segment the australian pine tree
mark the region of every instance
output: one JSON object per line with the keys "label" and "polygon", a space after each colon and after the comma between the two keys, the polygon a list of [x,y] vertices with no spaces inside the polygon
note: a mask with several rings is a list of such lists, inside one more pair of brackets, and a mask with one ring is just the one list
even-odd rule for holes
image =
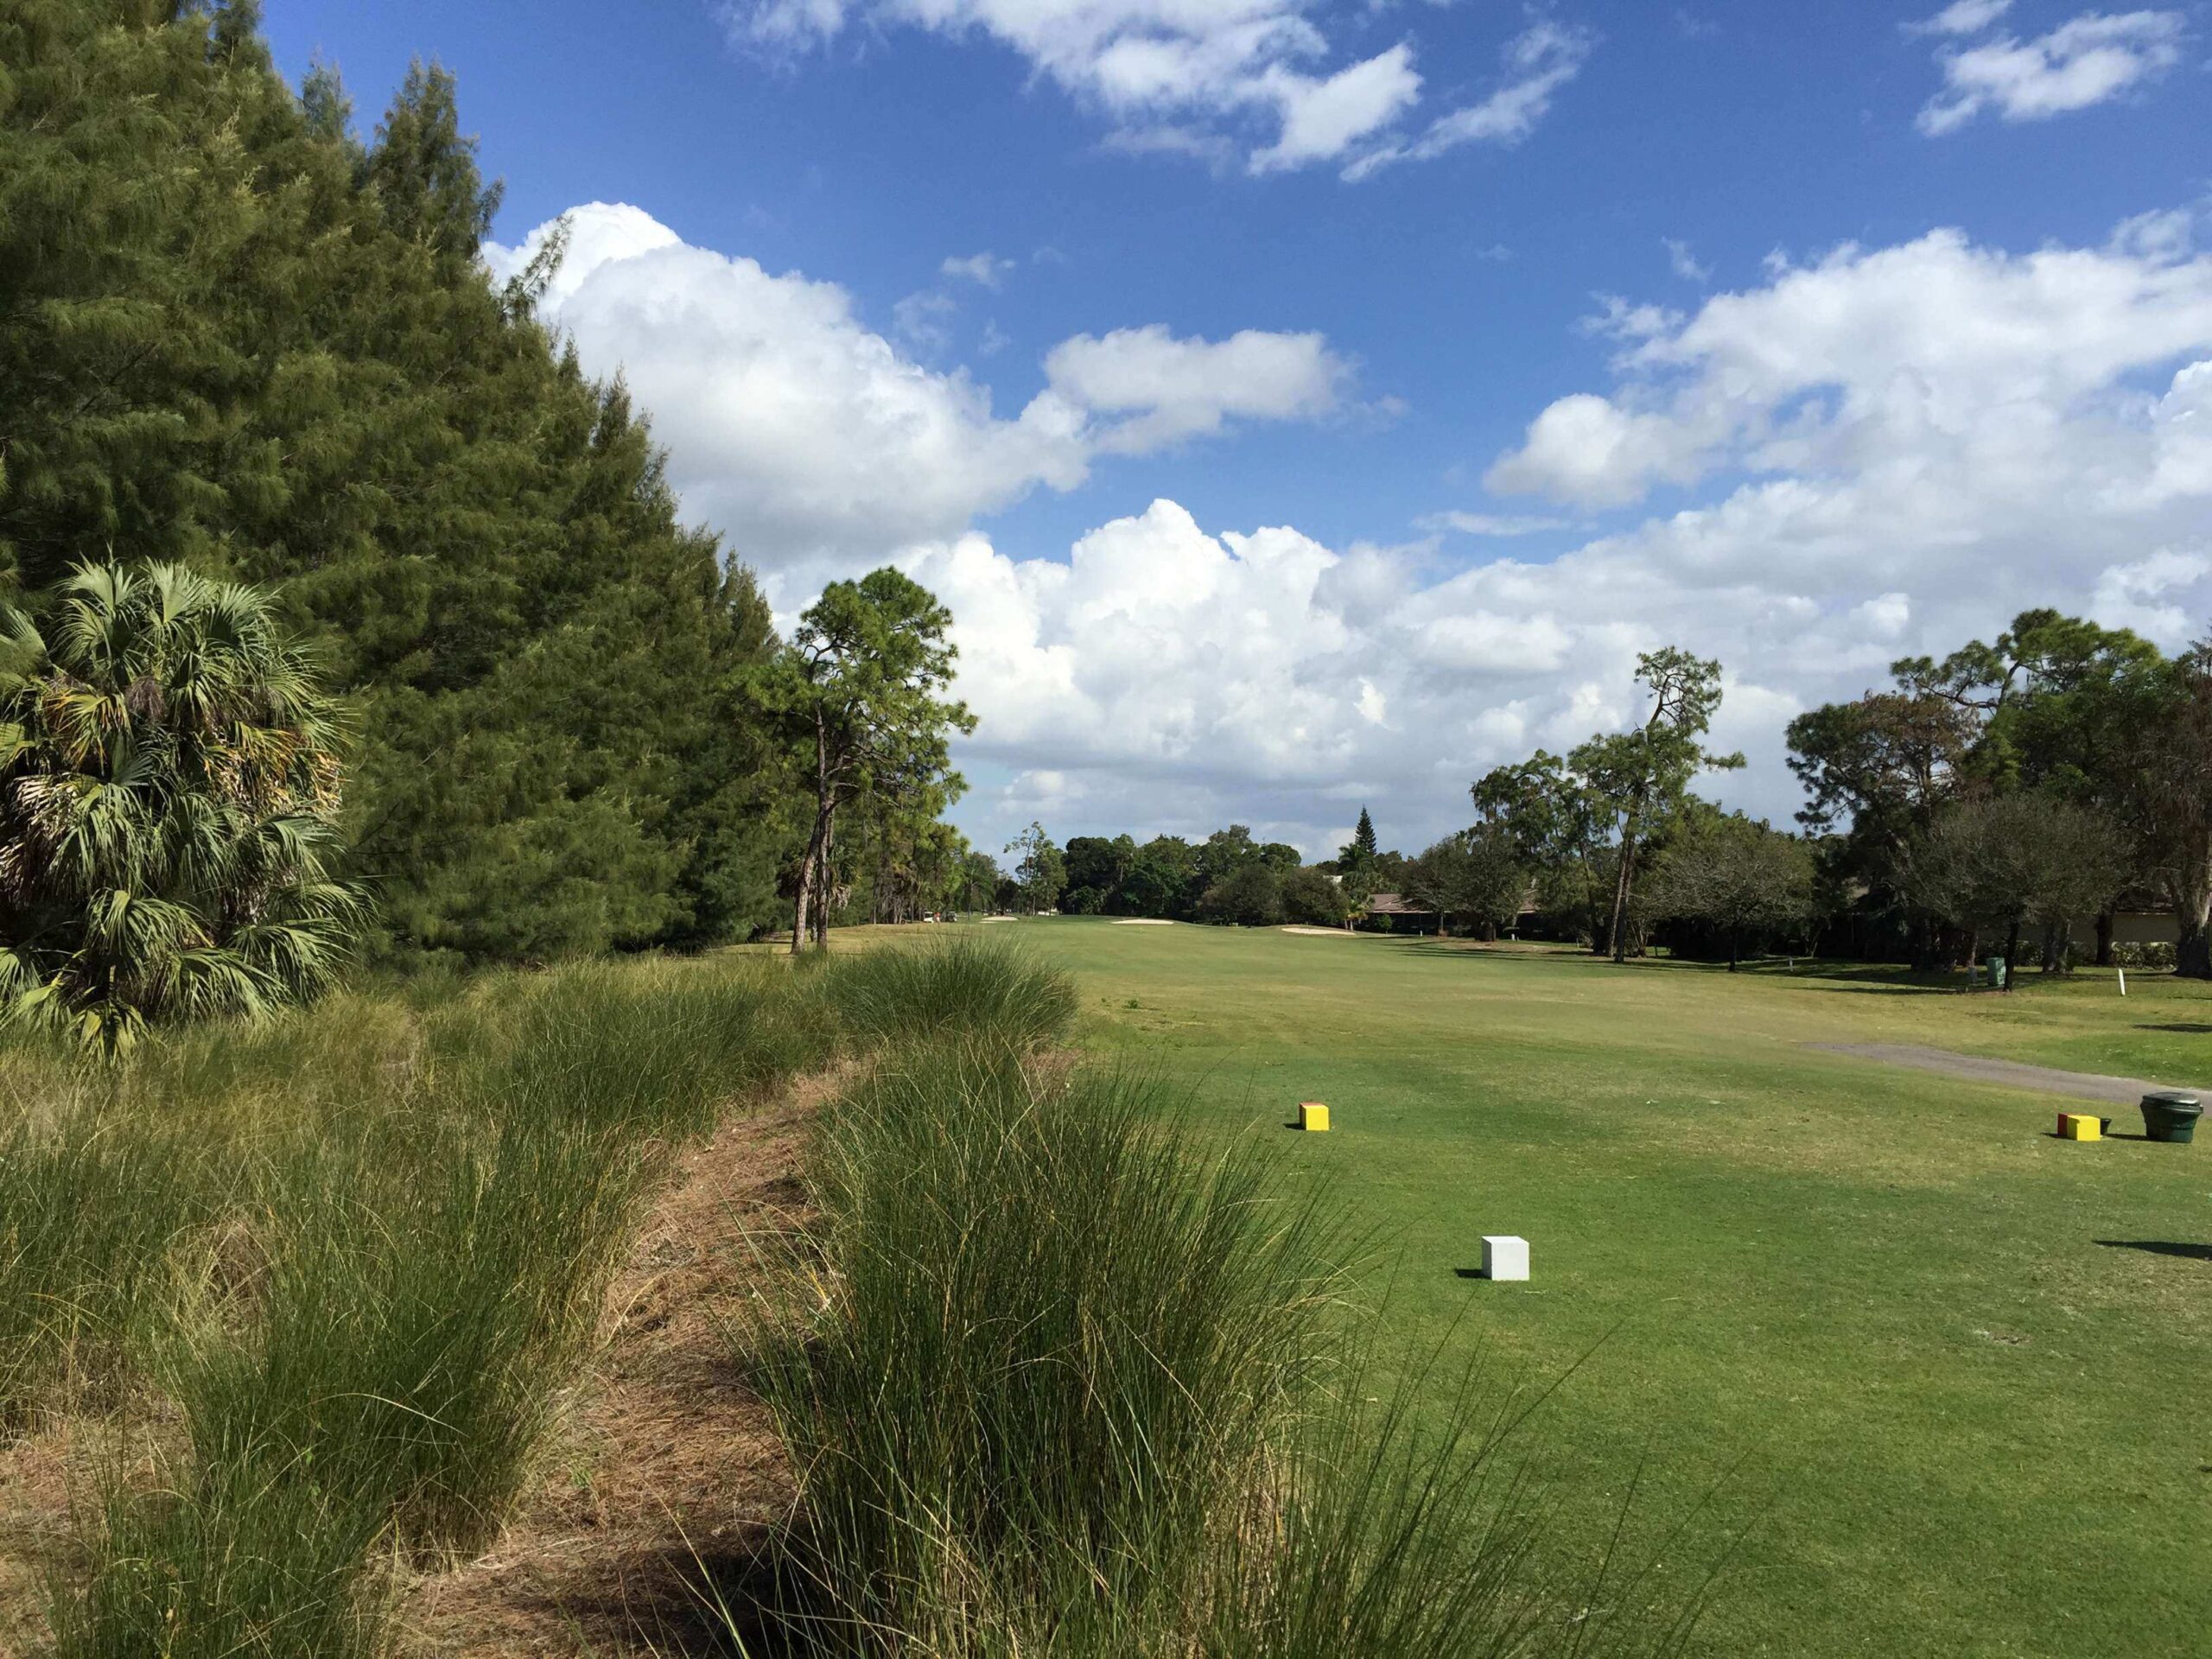
{"label": "australian pine tree", "polygon": [[461,127],[451,77],[418,66],[375,130],[362,137],[334,74],[317,70],[296,93],[273,69],[250,3],[190,8],[145,0],[18,0],[0,13],[0,590],[35,617],[71,569],[91,559],[158,560],[273,588],[288,626],[315,645],[354,719],[347,824],[392,949],[508,958],[730,936],[767,923],[786,844],[804,830],[783,749],[741,690],[776,645],[751,575],[681,519],[649,433],[620,386],[594,382],[531,313],[549,270],[498,289],[479,257],[498,200]]}

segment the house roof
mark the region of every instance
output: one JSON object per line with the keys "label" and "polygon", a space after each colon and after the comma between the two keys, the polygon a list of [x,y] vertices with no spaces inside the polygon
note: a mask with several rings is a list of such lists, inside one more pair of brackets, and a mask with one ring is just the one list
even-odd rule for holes
{"label": "house roof", "polygon": [[1401,893],[1378,892],[1370,895],[1366,902],[1366,909],[1370,915],[1432,915],[1436,913],[1433,909],[1408,901]]}

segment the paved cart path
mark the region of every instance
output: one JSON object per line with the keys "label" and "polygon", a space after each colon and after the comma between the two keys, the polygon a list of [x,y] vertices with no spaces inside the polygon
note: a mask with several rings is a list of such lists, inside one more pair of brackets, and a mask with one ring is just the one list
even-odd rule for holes
{"label": "paved cart path", "polygon": [[2181,1088],[2204,1099],[2212,1099],[2212,1090],[2102,1074],[2082,1073],[1916,1046],[1904,1045],[1815,1043],[1804,1046],[1936,1072],[1963,1080],[2132,1105],[2149,1092]]}

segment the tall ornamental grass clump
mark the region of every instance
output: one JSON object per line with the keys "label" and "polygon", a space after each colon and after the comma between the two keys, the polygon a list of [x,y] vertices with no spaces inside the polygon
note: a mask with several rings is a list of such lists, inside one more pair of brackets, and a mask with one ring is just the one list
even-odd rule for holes
{"label": "tall ornamental grass clump", "polygon": [[880,1071],[830,1109],[817,1152],[818,1254],[794,1262],[800,1304],[761,1329],[757,1377],[800,1471],[806,1522],[786,1563],[784,1611],[823,1652],[881,1651],[880,1632],[899,1633],[892,1650],[950,1654],[1028,1650],[1065,1620],[1071,1593],[1125,1609],[1179,1600],[1194,1592],[1213,1529],[1262,1478],[1263,1455],[1320,1349],[1319,1315],[1332,1284],[1322,1249],[1329,1230],[1311,1204],[1283,1196],[1249,1149],[1206,1156],[1160,1116],[1156,1090],[1123,1075],[1097,1074],[1052,1084],[1002,1040],[933,1044]]}
{"label": "tall ornamental grass clump", "polygon": [[[116,1480],[54,1617],[65,1655],[364,1655],[373,1649],[378,1554],[468,1550],[492,1535],[531,1477],[548,1430],[591,1353],[609,1279],[673,1150],[720,1109],[834,1052],[839,1033],[808,976],[727,963],[587,966],[488,981],[410,1025],[410,1045],[376,1059],[348,1040],[336,1054],[363,1064],[347,1087],[316,1082],[314,1056],[296,1055],[321,1109],[288,1118],[271,1104],[220,1221],[168,1255],[174,1295],[138,1347],[147,1375],[172,1401],[188,1440],[159,1491]],[[174,1079],[154,1045],[139,1051],[149,1074]],[[250,1093],[260,1074],[251,1067],[231,1080]]]}
{"label": "tall ornamental grass clump", "polygon": [[83,1579],[56,1582],[52,1598],[53,1659],[376,1659],[387,1651],[386,1586],[365,1568],[383,1529],[382,1518],[322,1489],[309,1474],[273,1455],[186,1460],[168,1472],[173,1484],[148,1493],[115,1478],[94,1528],[94,1558]]}
{"label": "tall ornamental grass clump", "polygon": [[1069,977],[1017,950],[978,937],[957,935],[925,948],[881,948],[836,958],[826,968],[828,1001],[858,1033],[868,1039],[908,1040],[938,1035],[993,1036],[1014,1044],[1035,1044],[1063,1035],[1073,1022],[1077,995]]}
{"label": "tall ornamental grass clump", "polygon": [[160,1368],[203,1464],[254,1464],[274,1482],[307,1478],[332,1502],[392,1522],[408,1544],[466,1549],[489,1536],[524,1480],[565,1386],[588,1357],[603,1294],[654,1166],[641,1146],[620,1136],[543,1118],[515,1117],[486,1146],[422,1123],[419,1157],[394,1168],[385,1135],[372,1131],[302,1151],[280,1183],[262,1229],[264,1264],[233,1297],[246,1306],[204,1306],[185,1319]]}
{"label": "tall ornamental grass clump", "polygon": [[1679,1652],[1697,1607],[1605,1566],[1594,1585],[1566,1576],[1541,1548],[1544,1507],[1512,1447],[1526,1400],[1465,1386],[1440,1408],[1426,1401],[1428,1367],[1368,1396],[1376,1371],[1338,1303],[1343,1231],[1249,1141],[1222,1149],[1183,1129],[1158,1088],[1122,1071],[1066,1071],[1037,1051],[1072,1011],[1057,976],[988,945],[860,958],[831,993],[850,1018],[917,1038],[826,1110],[811,1160],[817,1224],[782,1243],[782,1300],[763,1300],[744,1334],[753,1373],[798,1469],[802,1502],[776,1541],[766,1616],[798,1653],[940,1659],[1520,1659]]}
{"label": "tall ornamental grass clump", "polygon": [[95,1382],[114,1369],[113,1357],[165,1275],[165,1262],[180,1237],[207,1220],[207,1174],[191,1144],[153,1124],[104,1117],[74,1101],[56,1116],[42,1120],[25,1114],[0,1128],[0,1435],[22,1429],[41,1402],[68,1381]]}

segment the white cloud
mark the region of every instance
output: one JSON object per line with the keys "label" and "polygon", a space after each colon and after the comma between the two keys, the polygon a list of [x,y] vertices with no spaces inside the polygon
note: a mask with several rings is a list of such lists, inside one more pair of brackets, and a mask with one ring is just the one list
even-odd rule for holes
{"label": "white cloud", "polygon": [[1047,354],[1044,366],[1052,392],[1087,410],[1124,417],[1098,434],[1098,448],[1116,453],[1139,454],[1220,429],[1230,416],[1281,420],[1317,417],[1333,410],[1351,370],[1319,334],[1274,334],[1247,330],[1218,342],[1175,338],[1161,325],[1064,340]]}
{"label": "white cloud", "polygon": [[1978,33],[2010,11],[2014,0],[1955,0],[1931,16],[1904,25],[1907,33],[1919,35],[1961,35]]}
{"label": "white cloud", "polygon": [[1554,92],[1577,72],[1591,42],[1586,32],[1544,20],[1529,28],[1507,48],[1509,79],[1479,105],[1440,118],[1415,141],[1396,142],[1387,136],[1418,102],[1422,84],[1412,41],[1316,73],[1336,54],[1316,7],[1294,0],[722,0],[717,9],[734,40],[784,54],[827,42],[849,26],[907,25],[958,38],[984,36],[1015,51],[1038,73],[1110,119],[1109,146],[1131,152],[1188,154],[1217,164],[1240,152],[1254,173],[1343,160],[1354,177],[1389,161],[1433,156],[1467,142],[1518,143],[1547,112]]}
{"label": "white cloud", "polygon": [[[1103,524],[1052,556],[1018,556],[974,528],[974,517],[1029,488],[1074,481],[1102,454],[1188,441],[1239,421],[1309,419],[1342,407],[1347,369],[1319,336],[1251,334],[1193,341],[1154,327],[1076,336],[1046,356],[1037,396],[1007,418],[964,376],[922,369],[863,326],[842,289],[687,247],[635,209],[583,209],[554,315],[599,372],[625,363],[692,516],[730,528],[734,549],[781,572],[786,610],[810,596],[803,583],[895,556],[950,605],[962,651],[960,688],[984,722],[958,757],[979,787],[959,814],[978,844],[996,846],[1034,815],[1056,831],[1205,832],[1232,820],[1324,855],[1359,801],[1371,804],[1386,842],[1414,849],[1467,818],[1466,785],[1487,766],[1634,719],[1635,653],[1675,642],[1724,661],[1728,696],[1715,741],[1749,753],[1751,769],[1710,784],[1719,797],[1784,818],[1797,803],[1781,741],[1792,712],[1880,683],[1892,658],[1989,636],[2024,607],[2050,604],[2179,644],[2212,620],[2212,263],[2170,223],[2138,220],[2101,246],[2007,253],[1945,231],[1886,249],[1844,248],[1802,267],[1778,260],[1763,283],[1626,341],[1607,385],[1557,399],[1491,472],[1491,483],[1618,508],[1667,483],[1688,501],[1541,562],[1478,543],[1331,546],[1285,524],[1230,531],[1165,500]],[[1572,526],[1536,515],[1471,510],[1423,523],[1486,537]]]}
{"label": "white cloud", "polygon": [[1668,252],[1670,269],[1675,276],[1686,281],[1702,285],[1709,281],[1713,273],[1710,266],[1697,260],[1689,244],[1682,238],[1662,238],[1662,245]]}
{"label": "white cloud", "polygon": [[1262,84],[1275,99],[1281,111],[1281,137],[1274,144],[1254,153],[1249,162],[1252,172],[1263,172],[1294,168],[1336,156],[1392,121],[1417,100],[1421,79],[1412,69],[1412,48],[1404,43],[1319,80],[1274,64],[1262,78]]}
{"label": "white cloud", "polygon": [[1427,160],[1470,143],[1484,143],[1511,147],[1525,139],[1549,111],[1554,96],[1579,73],[1596,42],[1591,32],[1546,20],[1535,23],[1508,44],[1504,54],[1510,78],[1483,100],[1436,118],[1421,136],[1407,143],[1382,145],[1353,160],[1344,171],[1347,179],[1364,178],[1382,167],[1403,160]]}
{"label": "white cloud", "polygon": [[[1330,412],[1351,374],[1319,334],[1243,332],[1220,342],[1177,337],[1160,325],[1069,340],[1046,356],[1042,388],[1011,419],[995,414],[990,392],[959,369],[944,373],[918,364],[861,321],[842,288],[690,245],[634,206],[593,203],[572,210],[570,249],[540,308],[571,337],[591,373],[623,376],[671,454],[671,476],[690,517],[725,531],[736,555],[769,572],[834,558],[866,563],[914,542],[958,535],[972,520],[1037,486],[1071,489],[1102,454],[1141,454],[1247,420],[1306,419]],[[942,340],[944,296],[925,293],[893,308],[899,332],[928,346]],[[494,276],[512,275],[543,244],[549,224],[513,248],[486,246]]]}
{"label": "white cloud", "polygon": [[1916,121],[1922,131],[1934,137],[1954,131],[1988,109],[2012,123],[2042,119],[2102,104],[2179,62],[2184,19],[2178,11],[2139,10],[2121,14],[2087,13],[2032,41],[2004,35],[1965,49],[1947,49],[1938,54],[1946,88],[1923,108]]}
{"label": "white cloud", "polygon": [[1688,483],[1724,465],[1758,474],[1835,474],[1878,464],[1924,473],[1950,457],[1973,461],[1989,480],[2045,466],[2059,435],[2105,430],[2089,417],[2102,414],[2118,433],[2129,380],[2212,346],[2212,259],[2157,252],[2048,247],[2022,257],[1975,247],[1956,231],[1938,231],[1910,244],[1872,251],[1847,245],[1806,268],[1779,262],[1767,287],[1712,298],[1690,320],[1643,334],[1623,359],[1624,381],[1611,397],[1586,392],[1559,400],[1531,423],[1525,442],[1492,467],[1491,487],[1594,505],[1624,505],[1657,482]]}
{"label": "white cloud", "polygon": [[[1051,766],[1080,784],[1062,805],[1064,828],[1202,832],[1231,820],[1263,823],[1314,854],[1331,851],[1350,779],[1390,842],[1413,849],[1466,820],[1465,785],[1488,766],[1632,720],[1635,653],[1677,642],[1726,663],[1727,697],[1715,741],[1748,752],[1751,770],[1707,782],[1718,797],[1783,819],[1800,802],[1783,761],[1783,729],[1794,712],[1882,683],[1892,658],[1990,637],[2022,608],[2050,604],[2178,645],[2212,622],[2212,263],[2077,248],[2005,255],[1945,232],[1888,250],[1848,250],[1705,308],[1630,353],[1620,391],[1560,399],[1510,461],[1581,498],[1625,501],[1659,476],[1719,479],[1695,505],[1596,538],[1547,563],[1484,553],[1440,575],[1435,547],[1330,549],[1288,528],[1214,534],[1170,501],[1092,532],[1068,561],[1009,558],[979,535],[915,552],[914,567],[962,619],[963,690],[984,717],[972,752],[1018,780],[974,809],[1022,820],[1020,773]],[[1510,516],[1467,513],[1464,528],[1483,534],[1520,527]]]}
{"label": "white cloud", "polygon": [[948,256],[941,263],[940,274],[948,278],[963,278],[995,291],[1000,287],[1006,275],[1015,268],[1016,262],[1010,258],[1001,258],[988,251],[963,257]]}
{"label": "white cloud", "polygon": [[1560,518],[1529,515],[1504,515],[1454,511],[1446,511],[1424,516],[1416,522],[1416,527],[1429,531],[1451,531],[1485,537],[1511,537],[1576,528],[1574,521]]}

